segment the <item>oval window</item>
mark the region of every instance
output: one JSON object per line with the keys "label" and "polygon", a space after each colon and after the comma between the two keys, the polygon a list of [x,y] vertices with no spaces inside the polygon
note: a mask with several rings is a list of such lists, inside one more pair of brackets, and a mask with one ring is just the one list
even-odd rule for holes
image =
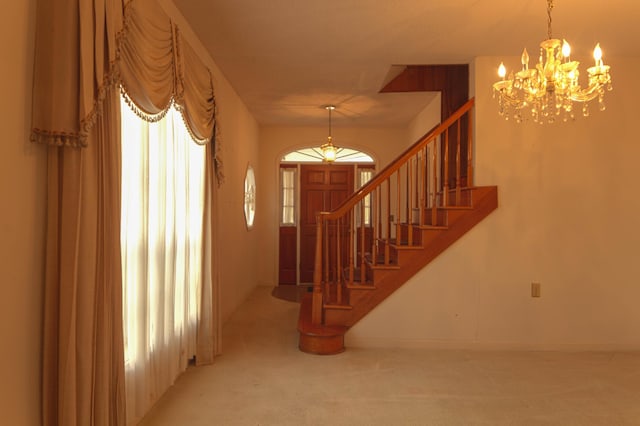
{"label": "oval window", "polygon": [[244,212],[247,228],[250,229],[252,228],[254,222],[256,206],[255,193],[256,184],[254,171],[250,164],[248,165],[245,178],[244,185]]}

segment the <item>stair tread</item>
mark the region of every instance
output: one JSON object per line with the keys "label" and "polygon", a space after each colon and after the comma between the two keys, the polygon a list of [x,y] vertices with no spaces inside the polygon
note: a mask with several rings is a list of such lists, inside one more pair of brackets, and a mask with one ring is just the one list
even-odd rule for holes
{"label": "stair tread", "polygon": [[322,306],[326,309],[335,309],[350,310],[354,308],[351,305],[345,304],[326,303]]}
{"label": "stair tread", "polygon": [[396,270],[400,269],[400,266],[396,265],[398,264],[388,265],[384,265],[378,264],[374,265],[369,262],[368,263],[369,267],[374,270]]}
{"label": "stair tread", "polygon": [[[424,229],[436,229],[440,230],[440,229],[444,230],[448,229],[448,225],[439,225],[421,224],[414,222],[410,223],[410,225],[415,228]],[[409,226],[409,224],[405,222],[404,221],[401,225],[407,227],[405,226]],[[387,241],[384,239],[379,239],[382,241]]]}
{"label": "stair tread", "polygon": [[475,208],[472,206],[467,206],[461,205],[463,206],[448,205],[450,206],[446,206],[438,207],[438,209],[451,210],[472,210]]}
{"label": "stair tread", "polygon": [[[475,207],[472,205],[455,205],[449,204],[451,205],[443,206],[438,206],[437,205],[436,210],[456,210],[458,209],[463,210],[467,210],[472,209]],[[428,212],[432,211],[432,207],[429,207],[422,210],[426,213],[430,213]]]}
{"label": "stair tread", "polygon": [[422,249],[423,247],[424,246],[414,244],[410,245],[408,244],[408,240],[404,239],[402,239],[398,245],[397,241],[398,240],[394,238],[389,240],[389,245],[393,248],[397,250],[403,250]]}
{"label": "stair tread", "polygon": [[376,286],[371,282],[368,282],[364,284],[348,284],[347,283],[346,288],[352,290],[356,289],[359,290],[375,290]]}
{"label": "stair tread", "polygon": [[424,248],[422,245],[410,245],[402,244],[398,245],[394,243],[391,243],[390,246],[397,250],[420,250]]}
{"label": "stair tread", "polygon": [[447,230],[449,227],[445,225],[424,225],[414,224],[413,226],[419,228],[417,229],[426,230]]}

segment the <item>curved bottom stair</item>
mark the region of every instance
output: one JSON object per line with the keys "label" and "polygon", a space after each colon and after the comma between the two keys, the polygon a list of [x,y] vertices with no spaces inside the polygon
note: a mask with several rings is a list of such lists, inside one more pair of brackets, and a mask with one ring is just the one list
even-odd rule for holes
{"label": "curved bottom stair", "polygon": [[298,323],[299,341],[299,348],[302,352],[320,355],[332,355],[340,353],[345,350],[344,341],[344,336],[349,327],[343,326],[314,325],[311,321],[312,297],[311,292],[302,296]]}

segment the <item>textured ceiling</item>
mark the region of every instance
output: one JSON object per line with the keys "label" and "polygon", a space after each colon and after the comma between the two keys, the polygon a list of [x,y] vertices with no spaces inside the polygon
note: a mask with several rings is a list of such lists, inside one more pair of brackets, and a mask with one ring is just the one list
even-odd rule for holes
{"label": "textured ceiling", "polygon": [[[499,0],[174,0],[174,2],[260,125],[321,125],[326,123],[327,115],[324,105],[335,104],[334,125],[339,126],[404,126],[434,98],[432,93],[378,93],[382,86],[406,64],[469,64],[475,56],[518,56],[524,46],[532,53],[547,34],[546,0]],[[600,42],[605,56],[640,56],[640,0],[611,0],[604,2],[577,0],[556,0],[552,15],[553,36],[567,39],[573,46],[573,57],[589,58],[595,42]]]}

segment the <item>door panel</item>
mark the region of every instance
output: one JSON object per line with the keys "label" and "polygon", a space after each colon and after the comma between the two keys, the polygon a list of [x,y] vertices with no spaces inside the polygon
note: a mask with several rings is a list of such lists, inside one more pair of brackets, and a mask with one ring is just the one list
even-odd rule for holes
{"label": "door panel", "polygon": [[[333,171],[329,171],[329,180],[330,184],[347,184],[349,180],[349,176],[350,174],[345,171],[339,171],[331,170]],[[351,168],[350,171],[352,171]]]}
{"label": "door panel", "polygon": [[330,192],[329,197],[329,206],[328,211],[331,211],[335,209],[347,198],[350,193],[351,192],[345,191],[335,191],[335,190]]}
{"label": "door panel", "polygon": [[295,285],[297,280],[297,272],[296,268],[297,258],[297,228],[294,226],[280,226],[279,247],[279,284]]}
{"label": "door panel", "polygon": [[[313,277],[315,261],[316,225],[316,213],[323,211],[331,211],[340,205],[353,191],[353,165],[301,165],[301,185],[300,194],[301,198],[300,227],[300,283],[313,283]],[[329,238],[335,238],[336,230],[329,230]],[[347,253],[346,246],[343,253]]]}
{"label": "door panel", "polygon": [[316,212],[321,211],[325,211],[325,195],[323,190],[319,189],[309,189],[304,196],[301,196],[302,200],[302,209],[303,215],[302,224],[314,225],[316,222]]}
{"label": "door panel", "polygon": [[325,182],[325,175],[323,171],[312,170],[308,170],[306,177],[303,175],[304,182],[308,184],[316,184],[323,185]]}

